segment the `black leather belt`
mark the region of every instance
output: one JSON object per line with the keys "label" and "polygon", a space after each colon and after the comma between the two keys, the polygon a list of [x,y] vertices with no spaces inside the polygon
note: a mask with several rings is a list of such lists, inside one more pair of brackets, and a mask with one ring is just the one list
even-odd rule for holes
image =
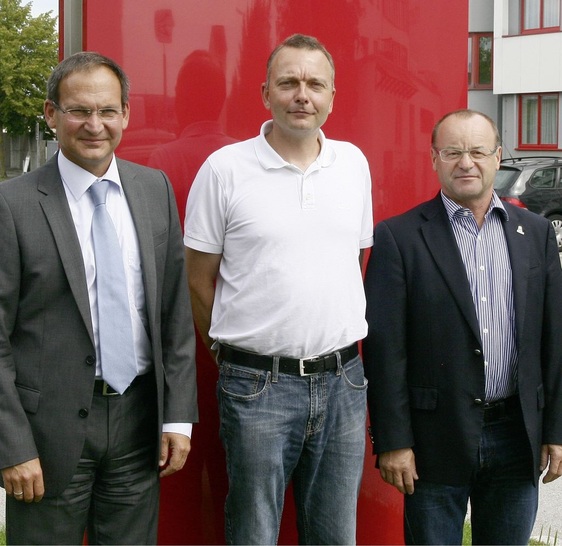
{"label": "black leather belt", "polygon": [[[284,373],[303,376],[320,373],[337,369],[337,353],[340,354],[341,362],[342,366],[354,358],[359,354],[358,345],[359,344],[355,343],[347,347],[326,355],[312,357],[305,359],[299,359],[284,357],[279,357],[279,372]],[[273,356],[260,355],[231,347],[226,345],[220,344],[220,349],[219,354],[220,358],[232,363],[261,370],[272,371],[274,358]]]}
{"label": "black leather belt", "polygon": [[[94,386],[94,394],[98,395],[107,396],[120,396],[119,392],[112,388],[107,382],[102,379],[96,379]],[[154,376],[154,374],[150,372],[145,374],[137,376],[129,386],[125,392],[133,387],[138,385],[143,382],[147,379]]]}
{"label": "black leather belt", "polygon": [[517,414],[520,406],[518,396],[515,395],[508,398],[484,404],[484,422],[487,423],[500,420],[504,418],[513,416]]}

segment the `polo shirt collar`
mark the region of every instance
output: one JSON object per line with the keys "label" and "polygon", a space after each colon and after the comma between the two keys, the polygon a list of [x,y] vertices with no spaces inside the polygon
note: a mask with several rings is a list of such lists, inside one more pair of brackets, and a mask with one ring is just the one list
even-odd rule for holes
{"label": "polo shirt collar", "polygon": [[[264,169],[278,169],[291,165],[281,157],[271,146],[267,141],[266,136],[272,129],[273,121],[269,120],[262,124],[259,135],[255,140],[255,148],[258,160]],[[335,161],[336,153],[334,149],[326,138],[321,128],[319,131],[320,148],[320,152],[315,162],[320,168],[326,167],[330,165]]]}

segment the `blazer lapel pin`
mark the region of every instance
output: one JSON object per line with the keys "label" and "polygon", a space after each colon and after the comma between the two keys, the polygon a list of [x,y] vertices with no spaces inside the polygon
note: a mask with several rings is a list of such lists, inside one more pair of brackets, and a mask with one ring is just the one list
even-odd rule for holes
{"label": "blazer lapel pin", "polygon": [[519,225],[516,231],[518,231],[516,232],[522,235],[524,235],[524,231],[522,226],[520,225]]}

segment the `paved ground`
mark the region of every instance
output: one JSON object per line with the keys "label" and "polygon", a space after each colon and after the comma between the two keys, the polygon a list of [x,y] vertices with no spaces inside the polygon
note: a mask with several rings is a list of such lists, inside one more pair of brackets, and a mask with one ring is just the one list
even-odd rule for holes
{"label": "paved ground", "polygon": [[[560,544],[562,537],[562,477],[555,481],[547,485],[541,484],[539,490],[539,508],[535,525],[532,536],[538,539],[542,533],[541,541],[545,543],[554,544],[554,536],[558,532],[557,543]],[[547,540],[550,530],[550,542]]]}

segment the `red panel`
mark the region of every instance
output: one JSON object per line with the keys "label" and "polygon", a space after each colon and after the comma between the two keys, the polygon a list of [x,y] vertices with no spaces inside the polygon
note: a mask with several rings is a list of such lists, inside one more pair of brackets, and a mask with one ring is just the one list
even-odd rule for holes
{"label": "red panel", "polygon": [[[269,117],[260,100],[260,86],[265,77],[266,59],[273,46],[294,31],[315,35],[324,42],[335,58],[337,91],[334,110],[324,128],[329,137],[348,140],[360,146],[371,163],[375,217],[376,221],[404,210],[433,195],[439,189],[429,159],[431,129],[440,116],[450,110],[466,106],[468,1],[434,0],[430,3],[413,0],[301,0],[297,8],[292,0],[112,0],[110,13],[105,2],[84,2],[84,48],[107,54],[121,63],[131,78],[131,122],[118,152],[119,156],[146,164],[158,145],[177,141],[162,168],[168,170],[178,196],[182,216],[188,187],[199,165],[210,151],[224,143],[224,136],[194,132],[186,146],[178,138],[181,122],[202,122],[204,114],[212,118],[211,105],[224,103],[218,120],[225,134],[237,140],[256,135],[262,122]],[[223,503],[226,487],[223,452],[218,437],[218,419],[214,389],[216,366],[198,351],[201,423],[195,427],[192,453],[182,474],[163,480],[160,534],[160,543],[223,543]],[[396,544],[402,541],[401,498],[390,486],[382,483],[368,448],[359,508],[358,542],[365,544]],[[215,65],[206,78],[204,65],[192,76],[187,98],[176,101],[176,80],[183,60],[196,49],[208,52]],[[294,508],[288,500],[280,543],[295,543]],[[226,93],[222,95],[217,65],[224,74]],[[216,129],[216,123],[198,126]]]}

